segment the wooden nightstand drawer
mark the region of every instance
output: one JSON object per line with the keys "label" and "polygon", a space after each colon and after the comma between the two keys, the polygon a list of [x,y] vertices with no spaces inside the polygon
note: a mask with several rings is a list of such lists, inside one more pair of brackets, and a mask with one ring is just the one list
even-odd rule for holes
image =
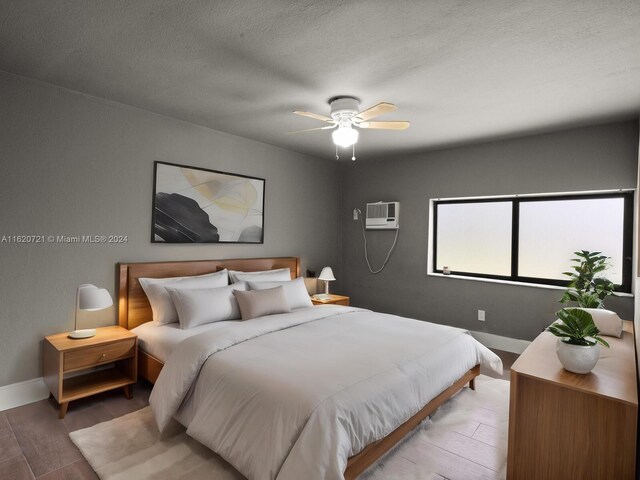
{"label": "wooden nightstand drawer", "polygon": [[135,352],[135,339],[129,339],[105,345],[100,345],[81,349],[67,352],[64,355],[64,371],[66,372],[98,365],[115,361],[120,359],[132,357]]}

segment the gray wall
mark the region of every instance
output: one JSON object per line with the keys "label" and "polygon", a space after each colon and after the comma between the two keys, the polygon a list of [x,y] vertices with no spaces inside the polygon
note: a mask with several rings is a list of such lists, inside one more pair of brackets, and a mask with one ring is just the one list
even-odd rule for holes
{"label": "gray wall", "polygon": [[[339,270],[339,224],[336,220],[339,210],[339,171],[335,164],[176,120],[0,72],[0,113],[3,117],[0,132],[0,236],[32,234],[71,235],[119,234],[128,236],[128,243],[119,245],[59,244],[33,245],[0,243],[0,386],[41,376],[41,344],[43,336],[72,329],[76,287],[85,282],[107,287],[114,298],[116,262],[274,256],[301,256],[303,268],[331,265]],[[163,245],[150,243],[153,164],[155,160],[174,162],[266,178],[265,245]],[[91,314],[97,324],[115,324],[116,312],[112,309]],[[79,321],[88,322],[92,319],[82,316]]]}
{"label": "gray wall", "polygon": [[[556,290],[427,276],[428,198],[577,191],[624,188],[635,188],[638,157],[638,122],[631,121],[424,153],[403,158],[389,158],[374,162],[363,159],[342,166],[342,217],[343,293],[351,296],[352,304],[378,310],[530,341],[553,320],[561,292]],[[370,275],[363,258],[363,244],[359,223],[352,220],[353,207],[364,209],[365,203],[379,201],[400,201],[400,232],[397,248],[388,266],[380,275]],[[380,264],[393,240],[393,232],[367,232],[374,269]],[[633,319],[633,298],[612,298],[606,304],[626,319]],[[477,309],[486,310],[486,323],[477,321]],[[596,228],[598,219],[589,219]]]}
{"label": "gray wall", "polygon": [[[640,244],[640,196],[636,194],[636,201],[635,205],[636,210],[635,214],[636,230],[636,240],[634,243],[634,253],[636,265],[636,268],[634,308],[634,329],[636,348],[637,374],[640,381],[640,355],[637,354],[640,352],[640,257]],[[637,189],[638,187],[640,190],[640,143],[638,149]],[[638,452],[638,459],[640,462],[640,449]],[[640,440],[640,429],[639,427],[638,434]],[[640,418],[637,420],[640,427]]]}
{"label": "gray wall", "polygon": [[[350,295],[356,305],[528,340],[548,324],[558,306],[559,291],[430,277],[426,275],[428,197],[439,197],[527,193],[635,187],[638,152],[638,122],[626,122],[382,160],[339,164],[317,159],[100,99],[0,72],[0,167],[0,236],[32,234],[57,235],[127,234],[129,242],[121,245],[31,244],[0,243],[0,386],[41,376],[41,337],[72,328],[76,286],[85,282],[107,287],[115,298],[115,264],[120,261],[142,261],[300,255],[303,269],[333,265],[338,280],[331,290]],[[182,163],[267,178],[265,245],[162,245],[149,242],[153,167],[154,160]],[[363,260],[360,226],[352,220],[352,209],[377,200],[401,201],[401,229],[398,247],[387,270],[377,276],[369,275]],[[378,265],[392,240],[390,232],[368,233],[374,266]],[[114,324],[115,308],[79,316],[80,323]],[[630,298],[613,299],[608,306],[630,319],[634,308]],[[488,313],[485,324],[475,320],[479,307]]]}

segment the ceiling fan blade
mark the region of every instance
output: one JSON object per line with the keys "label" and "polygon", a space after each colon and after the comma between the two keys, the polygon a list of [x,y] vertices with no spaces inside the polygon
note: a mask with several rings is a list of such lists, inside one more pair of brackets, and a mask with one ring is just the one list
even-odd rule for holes
{"label": "ceiling fan blade", "polygon": [[331,118],[321,115],[310,112],[302,111],[295,111],[292,113],[299,115],[308,117],[327,122],[333,122],[335,121]]}
{"label": "ceiling fan blade", "polygon": [[400,130],[404,130],[410,126],[410,122],[406,121],[387,121],[385,122],[360,122],[357,126],[361,128],[370,129],[379,129]]}
{"label": "ceiling fan blade", "polygon": [[396,110],[396,106],[393,104],[385,102],[382,102],[358,113],[355,117],[361,120],[365,121],[378,116],[383,115],[381,114],[392,112]]}
{"label": "ceiling fan blade", "polygon": [[320,127],[307,129],[289,132],[286,133],[289,134],[295,134],[308,132],[318,130],[334,129],[337,125],[330,125],[328,126]]}

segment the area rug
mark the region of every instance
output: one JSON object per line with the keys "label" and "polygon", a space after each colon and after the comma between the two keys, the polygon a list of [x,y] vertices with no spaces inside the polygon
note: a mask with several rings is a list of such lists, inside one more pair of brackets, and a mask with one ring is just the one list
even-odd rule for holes
{"label": "area rug", "polygon": [[[360,480],[440,480],[444,478],[452,480],[492,480],[505,479],[507,439],[509,382],[480,375],[476,380],[477,390],[464,389],[443,405],[408,437],[360,476]],[[159,437],[150,408],[146,407],[130,414],[69,434],[72,440],[102,480],[152,479],[227,480],[246,480],[234,468],[208,449],[186,435],[183,428],[178,428],[165,438]]]}

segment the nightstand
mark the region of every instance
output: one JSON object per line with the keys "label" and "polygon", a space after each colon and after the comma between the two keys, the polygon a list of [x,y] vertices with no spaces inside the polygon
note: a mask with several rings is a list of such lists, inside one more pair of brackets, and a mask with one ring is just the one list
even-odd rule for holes
{"label": "nightstand", "polygon": [[330,295],[330,298],[326,300],[319,300],[311,297],[312,303],[315,305],[320,305],[335,304],[340,305],[349,306],[350,302],[350,297],[346,296],[338,295]]}
{"label": "nightstand", "polygon": [[[129,386],[137,381],[137,336],[124,328],[117,326],[98,328],[95,336],[87,339],[70,339],[67,333],[46,336],[44,342],[44,380],[54,398],[60,405],[59,418],[64,418],[70,401],[75,400],[117,388],[123,388],[125,396],[129,399],[133,396]],[[108,368],[95,369],[103,366]]]}

